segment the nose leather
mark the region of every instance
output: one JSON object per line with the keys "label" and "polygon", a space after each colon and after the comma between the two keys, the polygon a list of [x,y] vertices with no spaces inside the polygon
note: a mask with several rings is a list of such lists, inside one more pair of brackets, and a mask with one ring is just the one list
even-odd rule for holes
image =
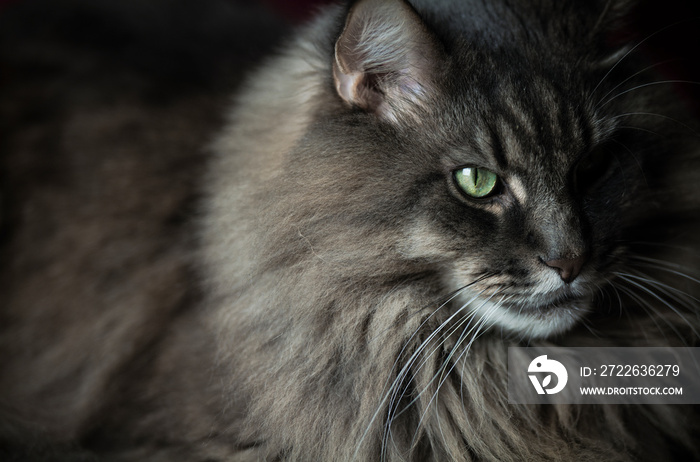
{"label": "nose leather", "polygon": [[543,262],[548,266],[558,270],[561,278],[566,283],[572,283],[580,273],[581,269],[587,260],[587,254],[583,254],[572,258],[563,258],[550,260]]}

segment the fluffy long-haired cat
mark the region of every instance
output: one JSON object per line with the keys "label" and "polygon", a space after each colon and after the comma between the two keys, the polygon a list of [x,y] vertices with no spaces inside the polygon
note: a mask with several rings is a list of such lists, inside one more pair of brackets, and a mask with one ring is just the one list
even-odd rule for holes
{"label": "fluffy long-haired cat", "polygon": [[[227,461],[568,461],[687,460],[700,458],[700,417],[692,405],[514,405],[506,399],[508,346],[697,346],[700,339],[697,267],[700,200],[700,134],[682,90],[693,83],[659,75],[667,60],[648,61],[638,53],[656,34],[629,38],[625,31],[635,5],[626,0],[590,1],[364,0],[326,8],[253,73],[229,102],[230,82],[211,75],[236,76],[240,63],[227,57],[229,44],[247,45],[230,27],[245,27],[254,36],[258,23],[223,1],[200,6],[160,1],[178,14],[162,16],[141,3],[73,2],[64,10],[28,0],[3,16],[0,115],[3,125],[0,203],[0,455],[8,460]],[[46,14],[61,15],[41,34],[26,26]],[[166,22],[178,24],[180,43],[170,43]],[[110,29],[115,17],[124,17],[128,28]]]}

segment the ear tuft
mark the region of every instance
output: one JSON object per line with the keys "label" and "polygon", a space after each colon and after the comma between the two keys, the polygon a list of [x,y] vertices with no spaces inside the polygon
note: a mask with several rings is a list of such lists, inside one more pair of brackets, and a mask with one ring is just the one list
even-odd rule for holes
{"label": "ear tuft", "polygon": [[428,94],[433,91],[434,69],[439,54],[436,42],[412,7],[402,0],[361,0],[351,8],[344,29],[336,43],[333,70],[336,89],[340,97],[348,103],[390,120],[397,120],[411,112],[415,107],[426,104]]}

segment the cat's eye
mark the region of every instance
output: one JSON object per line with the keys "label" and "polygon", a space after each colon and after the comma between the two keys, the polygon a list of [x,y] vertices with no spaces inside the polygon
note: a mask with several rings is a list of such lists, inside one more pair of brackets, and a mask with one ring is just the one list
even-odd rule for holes
{"label": "cat's eye", "polygon": [[483,168],[475,167],[466,167],[455,170],[453,174],[456,185],[467,195],[473,198],[485,198],[490,196],[497,192],[499,182],[498,177],[494,172]]}
{"label": "cat's eye", "polygon": [[576,190],[584,192],[605,178],[610,171],[614,157],[608,148],[602,146],[595,149],[589,153],[579,161],[576,167],[574,177],[574,185]]}

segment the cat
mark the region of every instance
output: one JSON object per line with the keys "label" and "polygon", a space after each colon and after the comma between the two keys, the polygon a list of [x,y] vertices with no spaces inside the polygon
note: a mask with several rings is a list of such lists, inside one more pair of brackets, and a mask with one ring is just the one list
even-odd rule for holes
{"label": "cat", "polygon": [[[668,83],[620,31],[635,5],[630,2],[359,0],[348,5],[330,5],[247,78],[222,122],[214,115],[223,90],[172,94],[122,75],[120,99],[111,99],[107,82],[76,101],[59,101],[54,131],[44,129],[18,106],[3,106],[3,114],[24,114],[11,143],[3,239],[3,312],[0,440],[11,457],[41,460],[59,457],[69,460],[376,461],[700,460],[697,411],[693,406],[513,405],[506,396],[508,346],[697,346],[699,322],[696,280],[700,145],[695,119]],[[58,158],[43,159],[42,147],[55,142],[60,146]]]}

